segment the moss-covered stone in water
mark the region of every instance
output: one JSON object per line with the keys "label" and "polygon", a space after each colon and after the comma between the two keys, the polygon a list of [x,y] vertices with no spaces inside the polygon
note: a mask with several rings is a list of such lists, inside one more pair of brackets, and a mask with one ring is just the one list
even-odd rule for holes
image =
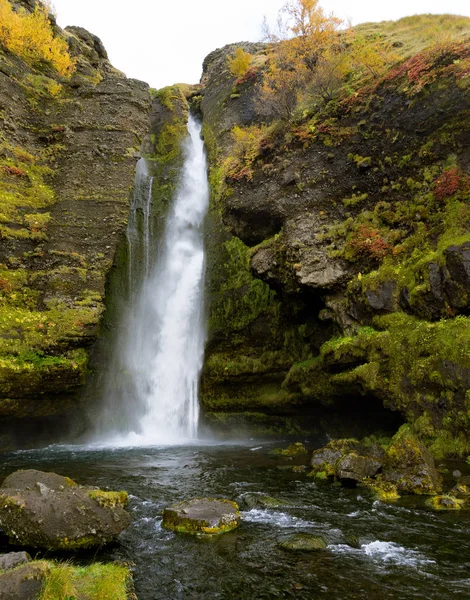
{"label": "moss-covered stone in water", "polygon": [[300,533],[293,536],[278,545],[279,547],[285,550],[293,552],[306,552],[323,551],[327,549],[327,544],[323,537],[304,533]]}
{"label": "moss-covered stone in water", "polygon": [[373,495],[375,499],[379,500],[383,502],[392,502],[397,500],[401,497],[398,492],[397,487],[395,484],[385,481],[380,477],[376,479],[367,478],[363,480],[362,485],[368,489]]}
{"label": "moss-covered stone in water", "polygon": [[307,454],[308,452],[305,446],[300,442],[296,442],[285,448],[278,448],[271,451],[271,454],[284,457],[291,458]]}
{"label": "moss-covered stone in water", "polygon": [[164,510],[162,523],[163,527],[179,533],[185,533],[195,535],[216,535],[228,532],[239,526],[241,518],[238,505],[234,502],[226,499],[202,498],[198,498],[187,501],[184,501],[176,505],[169,507]]}
{"label": "moss-covered stone in water", "polygon": [[287,503],[276,498],[259,493],[245,493],[240,499],[241,506],[245,510],[250,510],[256,508],[277,508],[286,504]]}
{"label": "moss-covered stone in water", "polygon": [[442,488],[442,479],[435,468],[434,461],[428,449],[423,446],[412,432],[409,426],[403,425],[393,439],[385,453],[383,471],[383,479],[395,484],[399,492],[414,494],[434,495],[440,492]]}
{"label": "moss-covered stone in water", "polygon": [[462,509],[464,504],[464,500],[457,499],[457,498],[451,495],[437,495],[427,499],[425,504],[430,508],[437,511],[454,510],[458,510]]}

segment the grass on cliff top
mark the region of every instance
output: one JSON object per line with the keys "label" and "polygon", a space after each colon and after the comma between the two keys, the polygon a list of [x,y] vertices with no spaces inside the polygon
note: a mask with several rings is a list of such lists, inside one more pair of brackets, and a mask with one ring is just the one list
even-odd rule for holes
{"label": "grass on cliff top", "polygon": [[126,600],[130,597],[127,593],[130,591],[131,575],[129,568],[121,564],[106,564],[96,563],[86,567],[76,567],[66,563],[61,563],[41,561],[31,563],[43,565],[48,572],[45,583],[41,593],[40,600],[76,600],[81,597],[90,600]]}
{"label": "grass on cliff top", "polygon": [[384,36],[392,43],[397,54],[403,57],[408,57],[435,43],[447,42],[451,40],[462,40],[470,38],[470,17],[446,14],[439,15],[421,14],[402,18],[397,21],[384,21],[376,23],[364,23],[355,27],[356,31],[366,36],[373,36],[377,35]]}

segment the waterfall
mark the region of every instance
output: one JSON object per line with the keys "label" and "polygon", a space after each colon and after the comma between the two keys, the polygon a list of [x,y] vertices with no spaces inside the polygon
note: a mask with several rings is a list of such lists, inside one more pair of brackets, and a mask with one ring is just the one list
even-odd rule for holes
{"label": "waterfall", "polygon": [[200,135],[200,125],[190,116],[188,124],[188,137],[185,143],[185,157],[180,184],[168,212],[162,239],[153,240],[151,215],[153,180],[149,173],[149,166],[143,158],[138,163],[127,233],[128,255],[128,298],[124,317],[118,332],[112,366],[108,371],[105,395],[105,408],[100,435],[102,441],[104,436],[114,443],[135,444],[177,443],[197,437],[199,409],[198,402],[198,383],[203,361],[205,334],[203,313],[205,261],[202,226],[208,206],[209,192],[204,148]]}

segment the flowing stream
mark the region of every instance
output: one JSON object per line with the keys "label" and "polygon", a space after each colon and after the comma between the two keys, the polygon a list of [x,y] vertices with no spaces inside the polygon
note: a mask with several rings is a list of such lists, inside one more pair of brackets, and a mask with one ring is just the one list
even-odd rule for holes
{"label": "flowing stream", "polygon": [[[111,489],[126,489],[130,494],[131,525],[121,536],[119,544],[72,557],[75,564],[92,561],[126,560],[136,564],[134,576],[138,600],[425,600],[467,600],[470,596],[470,512],[465,510],[443,513],[432,512],[424,507],[424,498],[410,497],[391,504],[377,503],[361,489],[342,488],[314,481],[305,474],[292,472],[294,461],[271,455],[270,449],[290,442],[254,440],[245,444],[219,445],[196,444],[137,448],[56,447],[1,455],[0,479],[19,468],[33,468],[67,475],[80,483]],[[198,496],[229,498],[240,502],[246,492],[260,492],[277,498],[282,503],[278,508],[243,510],[240,528],[221,536],[197,538],[168,531],[161,527],[162,510],[170,504]],[[289,553],[277,545],[291,535],[300,532],[323,536],[328,544],[326,552]],[[452,470],[458,468],[465,474],[470,473],[470,465],[450,463],[444,490],[453,486]],[[310,449],[325,442],[314,438],[306,441]],[[47,552],[47,558],[71,558]],[[6,550],[0,538],[0,552]]]}
{"label": "flowing stream", "polygon": [[99,434],[100,441],[107,439],[120,445],[144,445],[164,443],[180,443],[197,437],[198,425],[198,382],[203,359],[205,332],[203,314],[205,262],[202,225],[207,211],[209,194],[205,153],[200,134],[200,125],[190,116],[188,124],[188,138],[185,144],[185,158],[179,188],[168,211],[162,240],[156,239],[152,227],[152,189],[154,183],[150,173],[151,169],[144,158],[140,160],[137,169],[127,235],[128,247],[128,303],[118,337],[112,367],[108,372],[105,395],[105,409]]}

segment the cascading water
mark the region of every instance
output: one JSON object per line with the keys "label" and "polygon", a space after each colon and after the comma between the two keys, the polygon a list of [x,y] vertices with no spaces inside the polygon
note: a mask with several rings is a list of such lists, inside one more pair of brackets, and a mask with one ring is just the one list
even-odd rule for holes
{"label": "cascading water", "polygon": [[151,228],[152,180],[145,160],[141,159],[138,165],[127,234],[129,297],[122,329],[119,334],[113,364],[108,373],[105,396],[105,408],[100,435],[101,441],[107,436],[113,443],[132,444],[178,443],[197,436],[199,410],[198,405],[198,382],[203,360],[205,333],[203,314],[205,261],[202,225],[208,206],[209,193],[204,149],[199,124],[190,116],[185,150],[186,154],[179,188],[168,213],[163,237],[159,244],[153,240]]}

